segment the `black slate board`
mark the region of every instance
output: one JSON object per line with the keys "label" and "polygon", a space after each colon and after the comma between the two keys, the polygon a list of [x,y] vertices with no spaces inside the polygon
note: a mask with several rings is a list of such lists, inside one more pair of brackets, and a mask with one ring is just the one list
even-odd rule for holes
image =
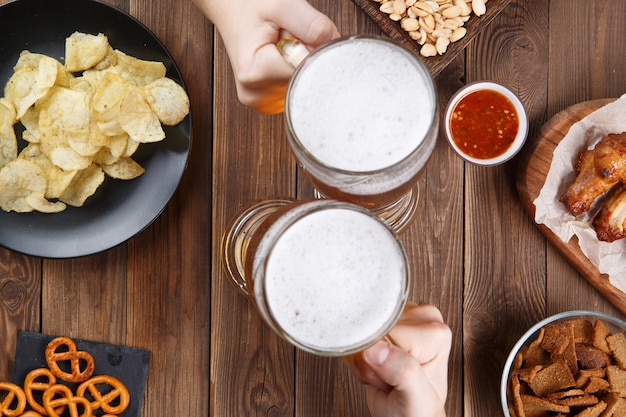
{"label": "black slate board", "polygon": [[[95,365],[94,375],[111,375],[123,382],[129,391],[130,395],[130,403],[126,410],[118,416],[125,417],[139,417],[141,412],[151,352],[146,349],[126,347],[77,339],[72,339],[76,345],[77,350],[87,351],[94,357]],[[49,342],[56,337],[39,333],[19,332],[11,381],[22,387],[26,375],[35,368],[47,367],[45,356],[45,349]],[[74,390],[77,384],[65,384]],[[99,415],[97,411],[93,415]]]}

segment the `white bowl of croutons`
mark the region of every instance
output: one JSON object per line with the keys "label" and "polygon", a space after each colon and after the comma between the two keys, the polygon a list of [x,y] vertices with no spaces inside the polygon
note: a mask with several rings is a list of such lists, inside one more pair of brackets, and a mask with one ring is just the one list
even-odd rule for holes
{"label": "white bowl of croutons", "polygon": [[626,322],[607,314],[590,311],[570,311],[554,315],[537,323],[520,338],[511,351],[504,366],[501,382],[501,399],[504,415],[510,417],[549,416],[553,415],[594,417],[603,416],[621,416],[626,414]]}

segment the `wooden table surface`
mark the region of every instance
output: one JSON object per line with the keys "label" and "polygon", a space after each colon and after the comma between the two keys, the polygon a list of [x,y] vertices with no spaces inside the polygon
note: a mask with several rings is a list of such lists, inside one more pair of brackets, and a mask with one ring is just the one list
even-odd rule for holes
{"label": "wooden table surface", "polygon": [[[224,416],[368,416],[362,389],[339,359],[320,358],[298,351],[274,335],[253,310],[251,303],[233,288],[221,270],[220,239],[227,223],[242,207],[258,199],[281,196],[310,197],[313,190],[294,162],[286,141],[282,115],[264,116],[242,107],[236,99],[231,70],[219,35],[189,0],[111,0],[113,4],[139,19],[162,40],[180,67],[189,89],[193,114],[193,144],[188,168],[174,197],[160,217],[137,237],[108,251],[79,259],[55,260],[30,257],[0,248],[0,381],[10,377],[18,331],[26,330],[151,349],[152,354],[142,416],[147,417]],[[422,194],[417,219],[401,237],[409,252],[415,281],[412,300],[437,304],[453,332],[447,411],[449,416],[501,416],[499,397],[500,373],[510,348],[529,326],[547,315],[570,309],[590,309],[622,316],[542,235],[519,201],[515,185],[519,158],[498,167],[480,168],[460,161],[441,137],[425,174],[420,181]],[[580,101],[619,96],[626,91],[626,9],[622,0],[515,0],[436,77],[441,107],[466,82],[488,78],[504,83],[517,93],[528,110],[530,121],[529,145],[534,142],[543,123],[561,110]],[[350,0],[311,0],[312,4],[331,17],[343,34],[381,33],[379,28]]]}

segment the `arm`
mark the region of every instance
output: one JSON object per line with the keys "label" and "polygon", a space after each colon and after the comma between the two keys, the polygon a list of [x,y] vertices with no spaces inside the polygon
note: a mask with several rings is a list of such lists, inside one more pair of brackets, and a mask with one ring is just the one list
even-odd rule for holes
{"label": "arm", "polygon": [[305,0],[193,0],[196,5],[217,28],[225,45],[234,74],[239,100],[244,104],[264,113],[278,113],[283,111],[284,98],[288,82],[293,70],[276,49],[275,44],[279,41],[279,30],[285,30],[293,35],[310,48],[314,48],[339,36],[338,30],[329,18],[315,9]]}

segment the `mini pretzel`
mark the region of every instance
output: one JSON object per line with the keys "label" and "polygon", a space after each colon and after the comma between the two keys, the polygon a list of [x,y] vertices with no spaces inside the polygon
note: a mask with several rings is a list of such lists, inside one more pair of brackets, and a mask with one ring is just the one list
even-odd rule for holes
{"label": "mini pretzel", "polygon": [[[48,417],[60,417],[57,411],[62,407],[67,407],[70,417],[93,417],[90,401],[81,396],[74,396],[70,388],[61,384],[55,384],[46,390],[43,395],[43,402],[44,408]],[[82,407],[82,415],[78,409]]]}
{"label": "mini pretzel", "polygon": [[[33,391],[39,391],[42,393],[51,386],[56,384],[57,379],[48,368],[35,368],[28,373],[24,381],[24,390],[26,397],[28,403],[33,410],[40,414],[45,414],[46,412],[44,408],[34,397]],[[40,380],[45,377],[45,382]]]}
{"label": "mini pretzel", "polygon": [[[26,406],[26,397],[24,391],[19,386],[9,382],[0,382],[0,416],[13,417],[20,415],[24,410]],[[1,395],[4,391],[5,395]]]}
{"label": "mini pretzel", "polygon": [[[82,382],[90,378],[94,371],[95,367],[95,363],[92,355],[85,351],[78,351],[74,342],[70,339],[66,337],[59,337],[52,340],[47,346],[45,352],[45,356],[48,366],[53,374],[64,381],[77,383]],[[69,361],[71,372],[66,372],[60,368],[58,362]],[[57,349],[63,345],[68,349],[58,352]],[[81,364],[85,364],[85,369],[81,370]]]}
{"label": "mini pretzel", "polygon": [[[34,410],[30,410],[30,409],[25,411],[18,417],[42,417],[44,416],[40,413]],[[104,417],[103,415],[102,417]]]}
{"label": "mini pretzel", "polygon": [[[117,415],[123,412],[128,406],[130,399],[130,395],[124,384],[119,380],[112,376],[106,375],[97,375],[79,385],[76,392],[78,396],[86,397],[86,391],[88,391],[93,399],[91,402],[92,409],[96,410],[100,408],[107,414]],[[112,405],[118,399],[119,405]]]}

